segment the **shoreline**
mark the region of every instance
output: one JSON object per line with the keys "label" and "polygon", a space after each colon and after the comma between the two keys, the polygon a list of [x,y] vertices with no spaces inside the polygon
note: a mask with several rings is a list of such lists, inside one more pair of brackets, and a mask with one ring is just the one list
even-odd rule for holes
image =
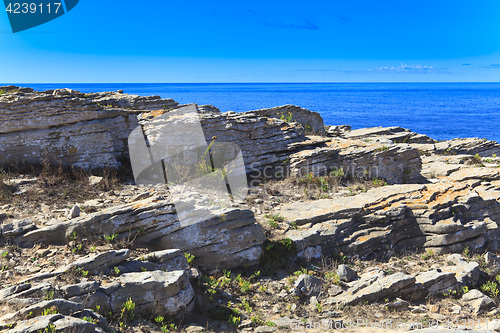
{"label": "shoreline", "polygon": [[[0,328],[16,332],[25,327],[29,332],[52,325],[90,332],[126,326],[136,331],[225,332],[259,332],[290,331],[292,323],[319,322],[330,319],[343,325],[361,318],[386,325],[400,321],[484,320],[500,316],[498,285],[500,261],[500,145],[493,141],[469,138],[441,142],[400,127],[381,127],[352,130],[349,126],[324,126],[322,115],[297,106],[289,105],[240,113],[220,111],[212,105],[179,105],[176,101],[153,96],[143,97],[114,92],[88,94],[61,88],[37,94],[30,89],[13,88],[0,96],[0,145],[3,167],[0,179],[0,210],[1,234]],[[179,155],[164,153],[161,164],[143,157],[141,149],[149,149],[152,157],[157,147],[167,146],[171,140],[192,146],[192,137],[203,141],[204,149],[187,151],[205,156],[208,150],[215,162],[218,148],[227,153],[228,169],[221,174],[215,165],[209,168],[198,160],[177,165]],[[171,179],[171,166],[179,166],[181,176],[209,177],[201,189],[193,182],[177,191],[175,181],[167,185],[160,177]],[[221,204],[207,187],[220,181],[231,190],[231,204]],[[235,198],[241,178],[249,182],[248,195],[239,203]],[[141,145],[139,151],[130,148],[129,143]],[[235,146],[216,145],[227,141]]]}

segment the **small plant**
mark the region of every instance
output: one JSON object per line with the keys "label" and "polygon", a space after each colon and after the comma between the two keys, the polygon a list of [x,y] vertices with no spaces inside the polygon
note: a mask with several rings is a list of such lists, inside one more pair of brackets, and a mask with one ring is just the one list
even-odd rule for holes
{"label": "small plant", "polygon": [[77,245],[72,248],[71,247],[71,252],[74,254],[82,252],[83,248],[83,245],[81,244],[77,244]]}
{"label": "small plant", "polygon": [[484,292],[484,293],[488,293],[490,296],[497,297],[499,293],[498,287],[497,283],[496,283],[492,281],[489,281],[480,286],[480,290]]}
{"label": "small plant", "polygon": [[163,323],[164,319],[164,317],[162,316],[156,316],[158,317],[154,317],[156,318],[154,319],[156,323],[161,324]]}
{"label": "small plant", "polygon": [[387,184],[388,183],[384,181],[384,180],[376,178],[373,178],[372,181],[375,186],[386,186]]}
{"label": "small plant", "polygon": [[246,280],[241,280],[241,282],[239,282],[240,289],[241,293],[246,293],[251,290],[251,285],[250,287],[251,282]]}
{"label": "small plant", "polygon": [[121,270],[116,266],[114,266],[113,269],[116,276],[119,276],[121,272]]}
{"label": "small plant", "polygon": [[108,235],[104,235],[104,239],[109,243],[113,243],[116,239],[118,236],[118,234],[112,234]]}
{"label": "small plant", "polygon": [[266,218],[268,218],[268,222],[271,227],[274,228],[278,227],[278,222],[282,222],[285,220],[284,217],[283,217],[279,215],[265,215]]}
{"label": "small plant", "polygon": [[50,307],[52,308],[47,308],[43,309],[42,314],[42,316],[45,316],[54,314],[58,314],[60,312],[58,312],[56,307]]}
{"label": "small plant", "polygon": [[470,255],[470,251],[469,246],[467,246],[463,249],[462,254],[465,257],[469,257]]}
{"label": "small plant", "polygon": [[6,94],[7,92],[5,90],[1,89],[0,91],[0,95]]}
{"label": "small plant", "polygon": [[273,228],[277,228],[278,226],[277,222],[273,220],[269,219],[268,222],[270,227]]}
{"label": "small plant", "polygon": [[237,328],[239,325],[241,321],[241,317],[237,317],[232,315],[231,314],[228,320],[228,323],[234,327]]}
{"label": "small plant", "polygon": [[177,331],[178,328],[177,327],[174,323],[169,323],[171,324],[163,324],[161,328],[161,331],[164,333],[169,333],[171,331]]}
{"label": "small plant", "polygon": [[332,177],[341,178],[343,178],[345,176],[344,171],[342,168],[332,168],[329,175]]}
{"label": "small plant", "polygon": [[45,300],[52,300],[54,296],[54,291],[50,290],[52,291],[47,291],[45,296]]}
{"label": "small plant", "polygon": [[381,152],[388,151],[389,149],[387,146],[383,145],[383,146],[376,149],[377,152]]}
{"label": "small plant", "polygon": [[260,315],[258,315],[253,317],[252,316],[251,321],[257,326],[263,326],[265,323],[263,319],[262,319]]}
{"label": "small plant", "polygon": [[57,332],[57,328],[56,325],[52,324],[48,324],[45,328],[42,333],[55,333]]}
{"label": "small plant", "polygon": [[317,303],[316,306],[318,313],[321,313],[323,309],[321,303]]}
{"label": "small plant", "polygon": [[194,259],[195,259],[195,256],[189,253],[184,253],[184,255],[189,265],[191,265],[192,264]]}
{"label": "small plant", "polygon": [[6,258],[8,256],[9,252],[7,251],[3,251],[5,252],[2,252],[1,256],[2,258]]}
{"label": "small plant", "polygon": [[422,255],[422,259],[426,260],[433,257],[434,256],[434,252],[430,249],[428,249],[425,254]]}
{"label": "small plant", "polygon": [[245,309],[245,310],[249,315],[252,311],[252,309],[250,305],[250,304],[247,299],[243,297],[241,301],[242,301],[241,307]]}
{"label": "small plant", "polygon": [[75,271],[78,275],[79,274],[85,277],[88,276],[89,272],[90,271],[85,271],[83,268],[79,267],[78,268],[77,267]]}
{"label": "small plant", "polygon": [[462,294],[466,294],[469,290],[468,286],[462,286],[460,289],[460,293]]}
{"label": "small plant", "polygon": [[263,248],[263,253],[261,257],[261,263],[271,269],[274,269],[285,266],[290,256],[296,252],[295,246],[292,240],[288,238],[278,241],[274,242],[267,240],[264,241]]}
{"label": "small plant", "polygon": [[282,113],[281,112],[280,119],[288,123],[293,122],[293,118],[291,112],[289,112],[286,116]]}
{"label": "small plant", "polygon": [[134,316],[135,303],[133,302],[131,298],[128,298],[126,302],[123,305],[121,312],[120,318],[125,319],[132,320]]}

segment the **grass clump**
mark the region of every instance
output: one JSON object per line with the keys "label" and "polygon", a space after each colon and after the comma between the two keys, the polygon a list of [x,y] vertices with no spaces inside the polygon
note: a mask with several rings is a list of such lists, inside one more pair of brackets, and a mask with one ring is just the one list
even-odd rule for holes
{"label": "grass clump", "polygon": [[263,245],[263,253],[261,257],[261,262],[263,266],[266,266],[272,269],[275,268],[281,268],[286,266],[291,255],[293,255],[296,251],[295,246],[292,240],[288,238],[273,242],[266,239]]}

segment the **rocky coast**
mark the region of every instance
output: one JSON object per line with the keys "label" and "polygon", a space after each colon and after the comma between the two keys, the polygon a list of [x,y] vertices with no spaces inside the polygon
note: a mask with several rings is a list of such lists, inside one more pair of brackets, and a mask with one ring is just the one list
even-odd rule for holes
{"label": "rocky coast", "polygon": [[[0,86],[0,330],[10,332],[271,332],[344,330],[374,332],[380,327],[393,332],[415,331],[446,327],[457,330],[500,331],[500,176],[500,144],[486,139],[462,138],[442,142],[402,127],[377,127],[352,130],[349,125],[323,123],[320,113],[292,105],[242,112],[221,112],[214,105],[180,104],[157,96],[142,97],[119,92],[83,93],[65,88],[40,92],[29,88]],[[194,111],[207,151],[219,141],[236,145],[244,163],[239,174],[248,184],[248,193],[242,201],[220,206],[210,201],[192,223],[182,224],[178,199],[165,182],[135,182],[129,146],[132,133],[137,130],[149,149],[163,140],[161,134],[171,129],[165,119],[181,109]],[[185,192],[182,198],[200,209],[196,193]],[[168,173],[168,159],[158,165],[161,175]],[[191,120],[180,117],[174,121],[195,126]]]}

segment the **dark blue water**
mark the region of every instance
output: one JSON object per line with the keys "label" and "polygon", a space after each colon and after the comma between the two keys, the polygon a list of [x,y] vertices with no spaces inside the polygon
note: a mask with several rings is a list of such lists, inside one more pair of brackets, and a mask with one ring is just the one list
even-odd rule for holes
{"label": "dark blue water", "polygon": [[97,92],[123,89],[125,93],[143,95],[159,95],[164,98],[171,98],[182,104],[188,103],[211,104],[220,108],[222,112],[230,110],[239,112],[287,104],[293,104],[321,113],[327,125],[349,124],[354,128],[381,126],[401,126],[437,139],[450,139],[458,137],[477,137],[500,141],[500,83],[287,83],[237,84],[226,84],[25,84],[37,90],[42,90],[66,87],[84,92]]}

